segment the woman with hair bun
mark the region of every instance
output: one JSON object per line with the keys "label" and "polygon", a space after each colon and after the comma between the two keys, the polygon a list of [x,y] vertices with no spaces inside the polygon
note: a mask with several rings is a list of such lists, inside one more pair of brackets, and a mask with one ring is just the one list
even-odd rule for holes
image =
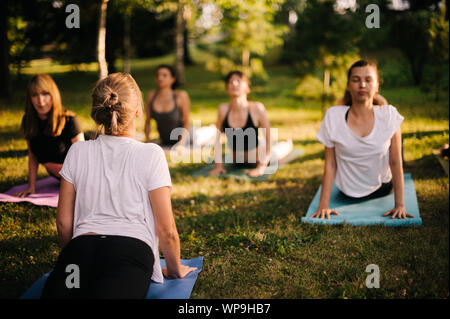
{"label": "woman with hair bun", "polygon": [[[60,245],[62,249],[55,266],[44,287],[43,298],[145,298],[151,281],[163,282],[163,274],[170,278],[182,278],[195,269],[180,264],[180,244],[171,205],[170,195],[172,186],[167,162],[163,150],[157,144],[137,142],[136,137],[136,119],[142,116],[143,105],[141,91],[130,74],[114,73],[98,82],[92,92],[92,117],[105,133],[96,139],[75,144],[68,153],[60,173],[62,177],[56,220]],[[67,265],[77,265],[80,276],[79,289],[69,289],[66,285]],[[159,257],[159,246],[165,258],[167,268],[161,269]]]}
{"label": "woman with hair bun", "polygon": [[52,77],[46,74],[39,74],[32,77],[28,85],[25,104],[25,114],[23,117],[21,126],[26,138],[28,149],[29,188],[15,194],[16,196],[23,197],[35,193],[36,189],[36,179],[39,164],[42,164],[50,175],[60,178],[59,172],[66,155],[72,144],[79,141],[83,141],[84,137],[79,123],[74,113],[67,110],[63,107],[59,90]]}

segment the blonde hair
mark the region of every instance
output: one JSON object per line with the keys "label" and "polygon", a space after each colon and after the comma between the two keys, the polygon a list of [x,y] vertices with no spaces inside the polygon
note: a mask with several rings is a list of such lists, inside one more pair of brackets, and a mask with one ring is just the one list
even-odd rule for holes
{"label": "blonde hair", "polygon": [[130,74],[120,73],[114,73],[98,81],[95,86],[92,93],[92,107],[91,116],[98,125],[103,127],[105,134],[110,135],[121,135],[128,129],[135,115],[136,110],[140,109],[142,111],[143,105],[142,94],[136,82]]}
{"label": "blonde hair", "polygon": [[33,105],[31,98],[33,94],[41,92],[48,92],[52,99],[52,105],[47,121],[47,126],[45,129],[44,133],[51,136],[59,136],[64,128],[66,121],[66,116],[74,116],[75,114],[67,110],[63,107],[59,89],[51,76],[46,74],[37,74],[31,78],[28,84],[25,105],[25,115],[22,124],[22,128],[27,139],[30,139],[38,135],[39,128],[38,115]]}

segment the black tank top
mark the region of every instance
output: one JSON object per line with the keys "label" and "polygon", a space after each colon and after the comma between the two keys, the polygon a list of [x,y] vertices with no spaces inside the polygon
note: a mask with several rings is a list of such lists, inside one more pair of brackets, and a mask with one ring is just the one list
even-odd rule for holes
{"label": "black tank top", "polygon": [[176,144],[179,140],[171,140],[170,135],[173,129],[180,127],[183,127],[182,117],[182,113],[180,109],[177,104],[175,90],[173,93],[174,107],[172,111],[168,112],[156,112],[153,107],[153,104],[158,92],[156,91],[151,100],[150,105],[151,115],[155,120],[157,124],[157,128],[161,140],[163,145],[172,145]]}
{"label": "black tank top", "polygon": [[[237,150],[242,151],[247,151],[255,149],[258,145],[258,128],[254,124],[251,117],[250,112],[248,112],[247,117],[247,122],[243,128],[232,128],[229,124],[228,120],[228,116],[230,111],[228,111],[222,126],[222,131],[224,131],[227,137],[227,144],[235,153]],[[244,144],[242,148],[242,141],[238,142],[237,137],[243,137]]]}

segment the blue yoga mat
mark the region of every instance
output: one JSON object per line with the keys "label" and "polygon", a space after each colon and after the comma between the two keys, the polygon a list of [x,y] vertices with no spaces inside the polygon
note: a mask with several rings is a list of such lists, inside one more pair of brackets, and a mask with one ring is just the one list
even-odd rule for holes
{"label": "blue yoga mat", "polygon": [[329,206],[332,209],[336,210],[340,215],[331,215],[329,220],[324,217],[324,219],[318,218],[309,218],[318,208],[322,186],[321,185],[309,207],[305,217],[302,217],[302,222],[314,224],[322,224],[335,225],[344,223],[355,226],[383,225],[386,226],[421,226],[422,220],[420,216],[416,193],[411,174],[404,174],[405,185],[404,194],[406,211],[415,218],[400,219],[396,218],[392,219],[392,215],[381,216],[386,212],[394,208],[394,194],[392,193],[383,197],[364,201],[355,199],[351,199],[344,197],[334,184],[331,192]]}
{"label": "blue yoga mat", "polygon": [[[202,269],[202,265],[203,257],[198,257],[193,259],[181,260],[181,264],[192,267],[197,267],[197,270],[190,273],[183,279],[170,279],[164,278],[164,283],[157,283],[152,281],[147,294],[146,299],[189,299],[191,293],[199,273]],[[40,299],[45,283],[51,271],[50,271],[38,279],[19,299]],[[161,258],[161,267],[165,269],[165,260]]]}

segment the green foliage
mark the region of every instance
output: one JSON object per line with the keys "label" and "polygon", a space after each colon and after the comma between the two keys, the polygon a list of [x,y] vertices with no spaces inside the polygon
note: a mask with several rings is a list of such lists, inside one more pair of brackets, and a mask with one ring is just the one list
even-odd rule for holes
{"label": "green foliage", "polygon": [[17,74],[20,74],[20,70],[22,62],[26,60],[26,50],[29,40],[26,36],[27,22],[22,19],[24,18],[20,17],[10,17],[8,22],[8,26],[7,37],[10,44],[9,52],[10,62],[15,66]]}
{"label": "green foliage", "polygon": [[390,37],[393,45],[400,49],[409,62],[413,78],[415,84],[419,85],[422,81],[424,67],[428,59],[429,52],[428,43],[428,37],[427,30],[430,25],[430,20],[432,16],[431,12],[424,10],[413,12],[406,12],[394,18],[392,24]]}
{"label": "green foliage", "polygon": [[217,51],[218,59],[209,63],[207,67],[211,70],[219,70],[224,74],[228,72],[232,69],[238,69],[244,71],[247,75],[251,77],[255,76],[261,79],[267,79],[267,74],[264,70],[262,59],[269,49],[283,44],[282,38],[287,30],[286,26],[274,24],[274,16],[282,1],[253,0],[249,1],[227,0],[218,0],[214,2],[222,10],[222,17],[220,25],[220,29],[223,33],[223,37],[217,47]]}
{"label": "green foliage", "polygon": [[435,87],[435,100],[439,101],[439,95],[440,85],[443,74],[443,65],[449,63],[449,21],[445,19],[446,6],[444,5],[440,14],[436,16],[431,17],[430,22],[430,27],[428,30],[428,39],[429,59],[430,63],[433,67],[434,71],[433,83]]}

